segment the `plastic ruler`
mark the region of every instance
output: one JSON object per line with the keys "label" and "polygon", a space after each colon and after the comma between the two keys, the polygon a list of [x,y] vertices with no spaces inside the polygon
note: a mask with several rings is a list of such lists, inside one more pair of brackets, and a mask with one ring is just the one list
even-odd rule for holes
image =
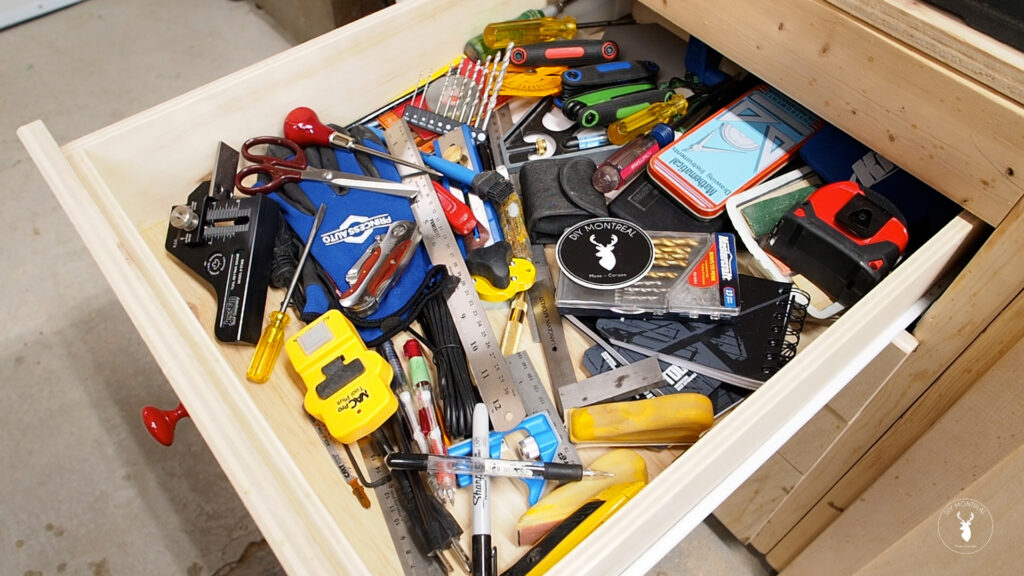
{"label": "plastic ruler", "polygon": [[[446,266],[448,271],[460,281],[447,299],[457,331],[464,348],[473,379],[489,412],[493,428],[497,431],[507,431],[519,424],[526,414],[514,380],[482,304],[478,297],[471,277],[454,236],[446,220],[429,178],[425,173],[403,176],[403,181],[414,184],[420,191],[411,207],[423,238],[422,242],[433,264]],[[421,162],[420,154],[408,125],[403,119],[385,131],[385,138],[391,154],[411,162]],[[398,165],[400,173],[407,174],[411,169]]]}
{"label": "plastic ruler", "polygon": [[507,357],[509,367],[518,383],[520,394],[528,414],[532,415],[541,412],[547,412],[552,421],[556,434],[559,439],[559,447],[555,455],[555,461],[563,463],[570,463],[577,464],[581,463],[579,456],[569,439],[562,418],[562,413],[556,410],[549,394],[542,383],[530,358],[526,351],[520,351]]}

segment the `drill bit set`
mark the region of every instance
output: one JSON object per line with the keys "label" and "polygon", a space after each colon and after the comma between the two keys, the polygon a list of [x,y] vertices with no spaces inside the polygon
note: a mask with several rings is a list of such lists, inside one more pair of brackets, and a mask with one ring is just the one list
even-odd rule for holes
{"label": "drill bit set", "polygon": [[481,143],[487,140],[487,125],[498,101],[498,97],[509,63],[512,48],[511,44],[506,50],[487,57],[484,61],[463,59],[451,64],[445,74],[436,80],[432,93],[429,76],[421,89],[418,83],[403,113],[404,119],[412,125],[440,134],[448,133],[459,125],[467,125],[475,142]]}

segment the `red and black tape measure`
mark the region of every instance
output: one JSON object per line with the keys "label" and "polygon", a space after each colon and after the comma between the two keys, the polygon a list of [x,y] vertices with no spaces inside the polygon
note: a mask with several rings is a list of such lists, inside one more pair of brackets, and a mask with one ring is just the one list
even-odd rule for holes
{"label": "red and black tape measure", "polygon": [[906,249],[908,238],[906,221],[894,204],[883,196],[852,181],[844,181],[823,186],[783,216],[767,239],[765,249],[811,281],[843,306],[852,305],[891,271]]}

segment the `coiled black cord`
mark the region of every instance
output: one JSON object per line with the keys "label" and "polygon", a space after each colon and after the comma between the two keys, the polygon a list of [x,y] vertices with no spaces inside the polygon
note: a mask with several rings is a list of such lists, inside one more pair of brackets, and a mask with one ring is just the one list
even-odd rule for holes
{"label": "coiled black cord", "polygon": [[476,391],[468,366],[467,359],[444,295],[440,294],[425,303],[418,317],[425,334],[422,335],[411,329],[409,330],[431,351],[437,374],[437,392],[441,407],[441,415],[446,432],[451,439],[458,439],[468,437],[472,430],[473,409],[478,400]]}

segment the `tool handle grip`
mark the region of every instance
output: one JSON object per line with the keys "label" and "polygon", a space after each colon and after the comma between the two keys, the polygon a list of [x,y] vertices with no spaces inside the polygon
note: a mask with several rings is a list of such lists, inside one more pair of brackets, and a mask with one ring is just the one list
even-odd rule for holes
{"label": "tool handle grip", "polygon": [[477,221],[470,207],[455,197],[442,185],[436,181],[432,181],[434,188],[443,211],[448,222],[457,235],[464,236],[472,231],[477,225]]}
{"label": "tool handle grip", "polygon": [[421,153],[422,159],[427,166],[440,172],[445,176],[454,181],[464,186],[472,186],[474,177],[477,175],[477,172],[461,165],[444,159],[439,156],[432,154]]}
{"label": "tool handle grip", "polygon": [[301,146],[309,146],[313,145],[324,146],[331,146],[335,131],[321,122],[315,112],[307,107],[297,107],[288,113],[284,122],[284,134],[286,138]]}
{"label": "tool handle grip", "polygon": [[563,39],[570,40],[576,35],[576,20],[569,16],[565,16],[561,18],[545,17],[527,20],[519,20],[491,23],[486,26],[483,33],[484,44],[490,49],[503,49],[511,43],[522,44],[528,44]]}
{"label": "tool handle grip", "polygon": [[635,93],[658,89],[656,84],[649,82],[639,82],[628,84],[620,84],[588,91],[566,98],[562,106],[562,112],[569,120],[578,121],[581,113],[586,107]]}
{"label": "tool handle grip", "polygon": [[559,41],[530,44],[514,47],[511,52],[510,59],[511,64],[522,66],[567,66],[574,67],[616,60],[619,50],[617,44],[611,41],[597,40],[564,40]]}
{"label": "tool handle grip", "polygon": [[512,258],[510,245],[505,241],[501,241],[472,251],[466,256],[465,261],[470,274],[474,276],[479,276],[489,281],[492,286],[498,289],[503,289],[508,287],[511,281],[511,276],[509,270]]}
{"label": "tool handle grip", "polygon": [[610,142],[620,146],[641,135],[651,131],[657,123],[670,123],[674,117],[686,114],[690,104],[687,99],[679,95],[672,95],[664,103],[655,103],[641,110],[614,122],[608,127],[607,135]]}
{"label": "tool handle grip", "polygon": [[578,119],[582,127],[607,126],[616,121],[623,119],[644,109],[655,103],[665,102],[675,93],[671,89],[656,89],[626,95],[585,107],[579,113]]}
{"label": "tool handle grip", "polygon": [[259,341],[247,372],[247,378],[251,381],[257,383],[264,383],[268,381],[273,370],[284,342],[285,329],[289,322],[289,316],[284,312],[276,310],[271,312],[269,322]]}
{"label": "tool handle grip", "polygon": [[623,61],[607,62],[569,69],[562,73],[561,79],[563,87],[579,92],[610,85],[637,82],[648,80],[653,81],[659,69],[655,62],[635,60],[636,61]]}

